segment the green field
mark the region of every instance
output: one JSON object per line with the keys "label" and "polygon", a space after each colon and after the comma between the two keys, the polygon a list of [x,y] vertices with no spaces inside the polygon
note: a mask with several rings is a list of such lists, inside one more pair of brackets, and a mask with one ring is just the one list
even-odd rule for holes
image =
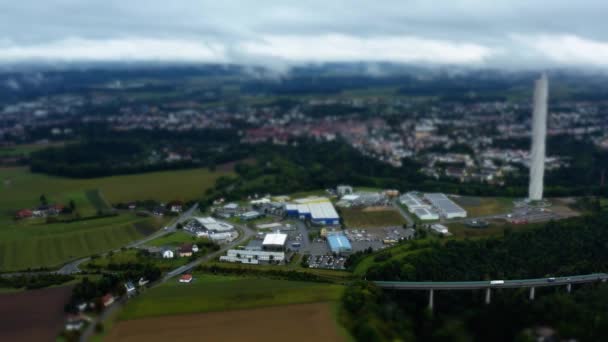
{"label": "green field", "polygon": [[407,222],[405,220],[398,211],[392,208],[388,208],[384,210],[368,210],[356,208],[340,208],[340,214],[343,219],[346,226],[350,228],[371,228],[380,227],[401,226]]}
{"label": "green field", "polygon": [[[364,276],[368,269],[374,265],[378,265],[384,263],[396,260],[402,260],[409,255],[411,255],[427,251],[432,243],[433,239],[429,239],[425,240],[417,240],[413,243],[400,244],[365,257],[358,263],[353,272],[357,276]],[[377,256],[383,254],[391,257],[390,258],[381,262],[375,260]]]}
{"label": "green field", "polygon": [[17,145],[9,147],[0,147],[0,157],[10,157],[27,156],[31,153],[37,151],[53,146],[61,146],[65,143],[61,143],[43,144],[33,144]]}
{"label": "green field", "polygon": [[206,169],[197,169],[170,171],[87,179],[76,179],[64,178],[32,173],[26,168],[5,168],[0,170],[0,207],[3,212],[12,215],[16,210],[37,205],[41,194],[45,194],[50,203],[67,203],[71,198],[76,201],[77,209],[83,206],[93,210],[98,203],[91,203],[86,194],[87,191],[99,190],[103,199],[111,204],[118,202],[152,199],[161,201],[178,200],[191,200],[200,198],[208,188],[212,187],[219,176],[231,174],[224,172],[212,172]]}
{"label": "green field", "polygon": [[464,208],[467,212],[467,216],[471,218],[476,217],[508,213],[514,208],[513,198],[495,197],[464,197],[466,196],[458,197],[454,196],[450,198]]}
{"label": "green field", "polygon": [[194,236],[190,234],[185,232],[177,231],[163,236],[158,238],[151,241],[146,244],[148,246],[154,246],[159,247],[166,246],[170,246],[174,247],[179,246],[185,243],[195,243],[198,241],[204,239],[198,239]]}
{"label": "green field", "polygon": [[189,259],[187,258],[180,258],[166,259],[157,257],[145,256],[139,257],[136,249],[127,249],[129,250],[112,253],[114,254],[92,259],[79,267],[86,270],[95,271],[101,269],[106,269],[110,263],[118,264],[133,263],[150,263],[155,265],[163,272],[165,272],[176,268],[188,263]]}
{"label": "green field", "polygon": [[70,260],[118,248],[134,240],[144,237],[159,228],[163,223],[163,219],[153,218],[143,218],[130,215],[120,215],[120,216],[100,218],[66,223],[47,224],[36,220],[24,220],[14,224],[1,227],[0,232],[0,271],[11,271],[42,267],[56,267]]}
{"label": "green field", "polygon": [[158,287],[149,290],[143,295],[129,302],[119,316],[122,320],[154,316],[158,316],[241,309],[280,305],[334,301],[339,299],[343,290],[342,285],[256,278],[221,276],[201,274],[194,274],[195,280],[189,284],[179,283],[177,279],[172,279]]}

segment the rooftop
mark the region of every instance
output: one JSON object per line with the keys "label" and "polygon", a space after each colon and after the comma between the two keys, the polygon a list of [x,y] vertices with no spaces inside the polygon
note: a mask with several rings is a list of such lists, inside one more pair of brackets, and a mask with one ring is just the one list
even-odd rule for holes
{"label": "rooftop", "polygon": [[287,238],[287,234],[277,233],[269,233],[268,235],[267,233],[263,241],[263,245],[284,246]]}

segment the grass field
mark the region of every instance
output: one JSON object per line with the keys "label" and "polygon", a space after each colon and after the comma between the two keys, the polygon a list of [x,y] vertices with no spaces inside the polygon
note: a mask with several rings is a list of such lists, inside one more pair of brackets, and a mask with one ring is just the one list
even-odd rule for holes
{"label": "grass field", "polygon": [[340,209],[340,214],[344,221],[345,225],[349,228],[369,228],[380,227],[401,226],[407,222],[405,220],[397,210],[390,208],[379,210],[371,210],[355,208],[344,208]]}
{"label": "grass field", "polygon": [[148,246],[155,246],[159,247],[166,246],[172,246],[174,247],[179,246],[185,243],[195,243],[199,240],[194,236],[190,234],[185,232],[177,231],[163,236],[158,238],[151,241],[146,244]]}
{"label": "grass field", "polygon": [[409,255],[423,252],[429,250],[432,240],[418,240],[414,243],[410,243],[400,244],[377,253],[375,253],[366,257],[358,263],[353,272],[356,276],[363,276],[371,266],[378,264],[382,264],[382,262],[375,261],[376,256],[380,254],[389,254],[391,258],[383,262],[398,260],[401,260]]}
{"label": "grass field", "polygon": [[81,269],[88,269],[92,271],[99,269],[106,269],[110,263],[118,264],[131,263],[151,263],[160,268],[162,272],[168,271],[176,268],[188,263],[188,258],[178,258],[168,259],[152,257],[137,257],[137,250],[133,249],[128,249],[130,250],[122,251],[94,259],[82,264]]}
{"label": "grass field", "polygon": [[334,284],[316,283],[256,278],[209,275],[195,273],[193,282],[189,284],[181,284],[175,278],[158,287],[150,289],[143,295],[129,302],[118,318],[124,320],[159,316],[245,309],[282,305],[334,301],[339,299],[343,291],[343,286]]}
{"label": "grass field", "polygon": [[494,197],[466,197],[454,196],[450,198],[464,208],[467,212],[467,217],[476,217],[508,213],[514,208],[513,198]]}
{"label": "grass field", "polygon": [[119,216],[102,218],[66,223],[57,223],[53,224],[22,222],[0,229],[0,271],[11,271],[42,267],[56,267],[70,260],[120,247],[134,240],[141,238],[159,228],[163,223],[162,219],[152,218],[142,218],[130,215],[121,215]]}
{"label": "grass field", "polygon": [[229,172],[212,172],[206,169],[197,169],[170,171],[89,179],[76,179],[64,178],[32,173],[26,168],[5,168],[0,170],[0,206],[1,210],[12,215],[16,210],[37,205],[41,194],[45,194],[50,203],[56,202],[67,203],[71,199],[75,199],[77,208],[88,207],[93,209],[103,201],[91,204],[86,194],[87,191],[99,190],[102,198],[111,203],[151,199],[166,201],[177,199],[184,200],[196,199],[202,196],[205,190],[213,186],[217,178],[223,175],[229,175]]}
{"label": "grass field", "polygon": [[44,149],[53,146],[61,146],[65,143],[60,142],[59,143],[45,144],[31,144],[17,145],[9,147],[0,147],[0,157],[28,156],[30,153]]}

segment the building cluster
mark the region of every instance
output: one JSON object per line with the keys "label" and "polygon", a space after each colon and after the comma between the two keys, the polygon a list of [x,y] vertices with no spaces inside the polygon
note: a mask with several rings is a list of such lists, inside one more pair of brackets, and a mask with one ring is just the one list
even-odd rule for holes
{"label": "building cluster", "polygon": [[438,220],[441,218],[449,219],[458,218],[467,218],[467,212],[461,207],[444,194],[440,193],[428,193],[422,194],[414,192],[408,192],[399,198],[400,203],[406,207],[410,213],[414,214],[419,219],[425,221],[434,220]]}

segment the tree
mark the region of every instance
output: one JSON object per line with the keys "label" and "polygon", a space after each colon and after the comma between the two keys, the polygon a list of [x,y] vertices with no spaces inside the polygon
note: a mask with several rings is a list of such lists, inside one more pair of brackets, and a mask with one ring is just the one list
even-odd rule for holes
{"label": "tree", "polygon": [[48,205],[48,201],[45,195],[43,194],[41,195],[40,196],[39,200],[41,204],[42,205]]}
{"label": "tree", "polygon": [[72,212],[75,210],[76,206],[74,200],[71,199],[69,202],[69,207]]}

